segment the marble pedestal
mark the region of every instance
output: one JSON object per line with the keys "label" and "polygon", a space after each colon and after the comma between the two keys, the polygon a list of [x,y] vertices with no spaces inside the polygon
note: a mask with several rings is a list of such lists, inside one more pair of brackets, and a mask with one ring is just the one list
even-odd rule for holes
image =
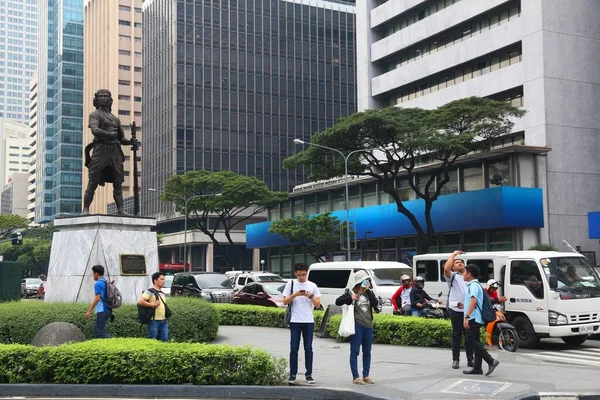
{"label": "marble pedestal", "polygon": [[[59,218],[55,219],[54,225],[57,230],[53,233],[51,252],[47,278],[45,302],[72,302],[91,303],[94,297],[94,282],[91,269],[93,265],[103,265],[105,269],[105,277],[113,281],[122,294],[124,304],[135,304],[144,290],[151,286],[151,275],[159,270],[156,232],[151,232],[157,221],[153,218],[126,217],[103,215],[90,215],[86,216]],[[146,262],[146,276],[125,276],[121,274],[120,254],[133,254],[144,255]]]}

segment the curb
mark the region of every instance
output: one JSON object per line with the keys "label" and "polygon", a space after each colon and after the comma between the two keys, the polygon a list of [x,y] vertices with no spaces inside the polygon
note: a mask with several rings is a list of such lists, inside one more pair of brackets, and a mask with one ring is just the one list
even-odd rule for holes
{"label": "curb", "polygon": [[600,400],[600,393],[586,393],[564,392],[539,392],[538,394],[525,396],[520,398],[520,400],[578,400]]}
{"label": "curb", "polygon": [[181,385],[144,385],[76,384],[0,384],[0,396],[9,397],[23,396],[28,397],[96,397],[100,395],[104,397],[151,398],[194,398],[275,399],[288,400],[303,399],[326,400],[346,400],[350,397],[354,400],[383,400],[382,398],[362,393],[341,389],[334,389],[310,387],[260,386],[203,386],[187,384]]}

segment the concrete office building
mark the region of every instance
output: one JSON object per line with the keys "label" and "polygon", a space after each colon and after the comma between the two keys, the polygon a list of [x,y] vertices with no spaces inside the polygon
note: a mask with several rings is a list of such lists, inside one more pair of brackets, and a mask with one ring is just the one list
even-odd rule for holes
{"label": "concrete office building", "polygon": [[29,85],[30,112],[29,123],[29,137],[30,141],[29,164],[28,174],[27,217],[33,224],[35,217],[35,201],[36,179],[37,142],[38,98],[38,72],[35,71]]}
{"label": "concrete office building", "polygon": [[0,209],[3,214],[15,214],[27,219],[28,210],[27,207],[27,189],[28,173],[12,173],[8,178],[8,183],[4,187],[1,194],[1,205]]}
{"label": "concrete office building", "polygon": [[[157,189],[157,194],[145,191],[142,197],[143,215],[158,217],[162,221],[160,230],[167,233],[160,257],[162,262],[174,261],[176,254],[170,251],[183,243],[182,218],[173,214],[171,205],[160,201],[158,197],[169,177],[193,170],[229,170],[265,181],[271,189],[287,191],[304,180],[303,171],[282,170],[282,160],[296,151],[292,139],[299,138],[309,141],[312,134],[328,127],[337,119],[356,111],[354,2],[306,0],[270,0],[215,2],[209,1],[149,0],[144,3],[143,125],[144,129],[143,160],[143,187]],[[191,258],[193,268],[220,267],[230,246],[212,247],[205,236],[191,231],[187,238],[193,244]],[[244,227],[234,234],[236,243],[243,249],[245,241]],[[253,262],[247,254],[238,263],[238,267],[248,268]]]}
{"label": "concrete office building", "polygon": [[[600,170],[596,156],[600,149],[600,26],[597,21],[600,10],[600,2],[592,0],[407,0],[403,1],[359,0],[357,4],[357,46],[358,110],[390,106],[434,108],[456,99],[475,95],[507,100],[526,109],[527,115],[516,122],[513,133],[495,142],[492,152],[461,160],[444,190],[445,194],[434,206],[437,242],[430,251],[448,251],[461,246],[472,250],[525,249],[537,243],[550,243],[564,251],[563,240],[580,247],[592,261],[600,259],[600,245],[588,236],[588,212],[600,210],[600,200],[596,188],[600,186]],[[355,178],[351,191],[353,218],[357,224],[359,247],[353,257],[405,259],[415,252],[414,230],[395,209],[389,198],[373,180]],[[318,183],[298,186],[292,194],[292,200],[273,212],[273,220],[304,211],[317,212],[343,209],[342,183]],[[271,257],[276,269],[303,258],[302,252],[269,236],[264,230],[268,223],[247,229],[249,247],[272,247]],[[397,187],[411,207],[420,207],[407,183],[404,178],[397,181]],[[337,248],[331,257],[343,257],[344,252]],[[460,222],[451,217],[462,211]],[[493,208],[492,204],[504,204],[504,208]],[[490,218],[493,212],[499,219]]]}
{"label": "concrete office building", "polygon": [[36,153],[45,156],[36,158],[35,223],[49,223],[56,217],[79,214],[81,210],[82,163],[83,113],[83,1],[59,0],[39,1],[38,95],[38,113],[37,128]]}
{"label": "concrete office building", "polygon": [[2,0],[0,4],[0,116],[9,119],[26,124],[29,119],[29,98],[28,83],[37,66],[38,30],[38,11],[37,0]]}
{"label": "concrete office building", "polygon": [[[93,141],[93,136],[87,127],[87,116],[94,110],[93,103],[94,93],[99,89],[107,89],[111,91],[113,99],[112,111],[120,120],[127,138],[131,136],[130,123],[136,121],[138,138],[141,139],[142,79],[142,0],[122,0],[116,1],[86,0],[84,10],[84,93],[83,97],[84,131],[84,146]],[[109,184],[96,190],[94,200],[90,208],[91,213],[107,213],[107,205],[113,202],[113,186]],[[130,146],[122,146],[125,157],[125,181],[123,185],[123,198],[133,196],[133,156]],[[84,168],[82,189],[84,192],[88,182],[88,173]],[[138,171],[142,170],[138,162]],[[138,150],[139,157],[143,150]]]}
{"label": "concrete office building", "polygon": [[1,140],[0,163],[0,181],[2,186],[8,183],[9,174],[28,171],[30,142],[28,138],[29,134],[29,129],[27,125],[14,121],[3,118],[0,118],[0,136]]}

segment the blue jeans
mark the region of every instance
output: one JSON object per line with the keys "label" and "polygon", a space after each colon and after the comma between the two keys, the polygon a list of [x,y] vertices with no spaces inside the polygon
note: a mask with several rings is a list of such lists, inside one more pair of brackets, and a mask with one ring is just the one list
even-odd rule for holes
{"label": "blue jeans", "polygon": [[350,365],[353,379],[359,378],[358,367],[358,356],[360,352],[360,347],[362,344],[363,358],[362,356],[363,372],[363,377],[369,377],[371,360],[371,352],[373,336],[373,328],[366,328],[355,322],[355,334],[350,337]]}
{"label": "blue jeans", "polygon": [[296,375],[298,371],[298,354],[300,343],[300,337],[302,336],[305,354],[305,367],[306,371],[305,376],[312,376],[313,358],[313,351],[312,347],[314,328],[314,323],[295,323],[291,322],[290,327],[291,338],[290,345],[290,375]]}
{"label": "blue jeans", "polygon": [[419,309],[413,308],[412,310],[412,314],[410,314],[414,317],[425,317],[426,315],[426,310],[425,308]]}
{"label": "blue jeans", "polygon": [[148,338],[153,339],[158,339],[164,342],[168,341],[168,320],[151,320],[148,324]]}
{"label": "blue jeans", "polygon": [[112,310],[109,309],[108,311],[102,312],[96,314],[96,319],[93,328],[93,338],[112,338],[112,336],[106,332],[106,327],[107,323],[112,315]]}

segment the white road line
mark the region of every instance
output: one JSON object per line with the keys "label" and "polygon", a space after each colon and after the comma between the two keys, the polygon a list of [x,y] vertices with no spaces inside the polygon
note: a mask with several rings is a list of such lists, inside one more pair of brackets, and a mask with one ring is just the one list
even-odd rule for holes
{"label": "white road line", "polygon": [[530,353],[526,355],[538,359],[545,361],[550,361],[567,364],[571,364],[593,366],[600,366],[600,361],[591,361],[599,358],[588,356],[584,358],[590,358],[593,360],[583,359],[582,360],[583,356],[571,357],[567,356],[553,355],[556,354],[561,354],[559,353],[540,353],[538,354]]}

